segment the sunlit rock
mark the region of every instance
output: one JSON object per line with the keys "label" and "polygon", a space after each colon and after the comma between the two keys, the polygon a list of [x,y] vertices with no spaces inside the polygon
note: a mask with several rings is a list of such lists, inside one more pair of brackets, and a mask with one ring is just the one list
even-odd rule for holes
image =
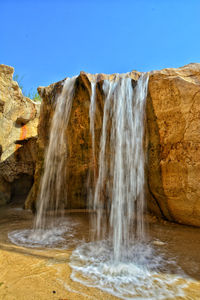
{"label": "sunlit rock", "polygon": [[200,226],[200,128],[200,64],[190,64],[181,68],[175,69],[166,69],[159,71],[153,71],[149,79],[149,94],[147,102],[147,114],[149,134],[148,165],[148,180],[151,197],[149,204],[151,210],[162,215],[166,219],[186,224]]}
{"label": "sunlit rock", "polygon": [[15,197],[20,196],[25,196],[28,192],[33,182],[33,178],[37,153],[36,144],[39,109],[40,105],[35,103],[27,97],[24,97],[17,83],[12,79],[13,77],[14,68],[4,65],[0,65],[0,146],[0,204],[4,204],[10,201]]}

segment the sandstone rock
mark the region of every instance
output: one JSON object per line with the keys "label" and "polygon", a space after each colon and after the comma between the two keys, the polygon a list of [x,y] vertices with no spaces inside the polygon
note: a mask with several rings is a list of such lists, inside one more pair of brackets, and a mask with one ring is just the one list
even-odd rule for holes
{"label": "sandstone rock", "polygon": [[149,133],[149,141],[148,180],[151,197],[149,201],[149,206],[151,210],[169,220],[185,224],[200,226],[200,128],[200,64],[190,64],[181,68],[175,69],[167,69],[152,72],[149,79],[149,93],[147,101],[147,113]]}
{"label": "sandstone rock", "polygon": [[0,204],[6,203],[12,199],[10,198],[16,195],[12,187],[16,185],[16,180],[23,177],[24,187],[21,189],[26,190],[26,181],[25,176],[26,174],[28,179],[30,175],[33,178],[36,156],[37,152],[36,145],[37,129],[40,104],[37,104],[28,98],[23,96],[17,82],[12,80],[14,69],[11,67],[4,65],[0,65],[0,129],[1,127],[0,136]]}

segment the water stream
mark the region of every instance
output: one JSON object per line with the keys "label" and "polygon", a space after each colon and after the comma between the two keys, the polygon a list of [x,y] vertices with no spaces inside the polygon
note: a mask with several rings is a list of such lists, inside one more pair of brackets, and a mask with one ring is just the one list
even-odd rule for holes
{"label": "water stream", "polygon": [[[115,260],[121,259],[126,253],[130,246],[130,243],[135,239],[140,242],[145,239],[145,233],[143,215],[145,203],[144,200],[144,172],[145,156],[144,152],[145,104],[148,82],[148,74],[142,74],[137,83],[136,87],[133,90],[132,83],[132,79],[125,75],[116,75],[113,81],[104,80],[103,89],[105,97],[104,111],[99,159],[99,173],[94,196],[94,210],[97,211],[97,219],[96,226],[98,237],[103,236],[103,233],[108,231],[104,228],[108,222],[105,218],[109,217],[109,223],[108,228],[113,245],[113,251]],[[104,191],[108,196],[106,204],[102,202],[102,194]],[[92,119],[90,123],[95,123]],[[105,206],[107,211],[105,215]]]}
{"label": "water stream", "polygon": [[42,177],[40,190],[37,203],[37,212],[35,220],[34,229],[37,230],[44,230],[46,227],[46,217],[47,209],[50,210],[54,217],[58,217],[58,207],[62,212],[67,197],[66,193],[63,193],[63,188],[66,184],[66,173],[67,151],[67,142],[66,131],[68,124],[70,116],[71,110],[74,91],[74,85],[76,77],[71,78],[67,78],[64,83],[61,95],[57,98],[55,112],[51,124],[49,142],[46,152],[45,156],[44,167],[44,173]]}

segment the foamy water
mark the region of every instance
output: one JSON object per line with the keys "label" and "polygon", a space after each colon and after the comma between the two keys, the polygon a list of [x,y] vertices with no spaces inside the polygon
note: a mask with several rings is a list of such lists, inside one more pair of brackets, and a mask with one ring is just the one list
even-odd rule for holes
{"label": "foamy water", "polygon": [[173,299],[175,296],[184,297],[184,289],[187,285],[187,281],[189,280],[182,270],[176,264],[175,260],[169,260],[162,255],[154,248],[152,244],[137,244],[131,245],[128,252],[128,256],[121,261],[116,261],[114,258],[112,244],[107,241],[99,241],[80,245],[72,254],[70,264],[72,270],[71,279],[89,287],[95,287],[114,295],[122,299]]}
{"label": "foamy water", "polygon": [[72,221],[61,220],[57,219],[53,228],[51,225],[52,223],[44,229],[26,229],[14,230],[7,235],[11,242],[19,246],[22,246],[34,248],[44,247],[51,248],[53,247],[66,248],[74,244],[76,244],[76,240],[74,238],[75,229],[76,223],[72,223]]}

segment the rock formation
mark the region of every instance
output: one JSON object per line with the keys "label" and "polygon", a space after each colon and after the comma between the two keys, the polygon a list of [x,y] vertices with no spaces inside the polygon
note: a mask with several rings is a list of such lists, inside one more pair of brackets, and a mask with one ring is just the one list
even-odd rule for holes
{"label": "rock formation", "polygon": [[14,69],[11,67],[4,65],[0,65],[0,129],[1,127],[0,136],[0,205],[7,203],[17,197],[22,198],[26,196],[33,182],[33,178],[37,153],[36,147],[37,129],[40,104],[37,104],[28,98],[23,96],[21,90],[16,82],[12,80]]}
{"label": "rock formation", "polygon": [[[168,220],[186,224],[200,226],[200,110],[200,64],[190,64],[181,68],[175,69],[166,69],[159,71],[154,71],[149,74],[149,88],[147,100],[147,129],[149,142],[148,149],[148,168],[147,172],[148,194],[148,206],[150,210]],[[98,169],[98,160],[99,142],[101,130],[104,100],[102,85],[104,79],[112,79],[112,75],[99,74],[96,87],[97,103],[95,119],[95,133],[96,137],[95,152],[95,163],[92,159],[91,138],[89,127],[89,110],[91,90],[91,75],[81,72],[76,81],[72,111],[66,137],[68,141],[68,179],[66,185],[66,190],[68,197],[67,207],[76,208],[84,208],[86,204],[87,186],[88,176],[94,165]],[[55,102],[62,89],[63,80],[44,88],[38,89],[43,101],[39,124],[38,157],[35,176],[35,183],[26,202],[27,207],[35,206],[43,165],[45,148],[48,142],[50,123],[54,112]],[[135,71],[129,74],[133,79],[133,84],[140,74]]]}
{"label": "rock formation", "polygon": [[181,68],[175,69],[167,69],[152,72],[149,79],[149,95],[147,101],[147,112],[149,135],[149,153],[148,166],[149,164],[148,177],[149,189],[151,196],[149,206],[151,210],[162,215],[166,219],[180,223],[198,226],[200,226],[200,128],[200,64],[190,64]]}

